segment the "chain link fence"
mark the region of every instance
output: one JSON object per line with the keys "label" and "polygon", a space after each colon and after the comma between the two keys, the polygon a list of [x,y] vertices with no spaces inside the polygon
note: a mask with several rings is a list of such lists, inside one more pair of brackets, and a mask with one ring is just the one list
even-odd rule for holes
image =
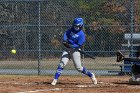
{"label": "chain link fence", "polygon": [[[63,50],[63,46],[61,43],[61,41],[64,31],[72,25],[72,20],[76,17],[82,17],[84,20],[85,26],[84,30],[86,34],[86,42],[84,47],[84,51],[92,55],[93,56],[97,56],[95,60],[89,58],[85,56],[82,56],[82,64],[90,70],[95,71],[95,73],[100,75],[103,74],[108,74],[107,70],[120,70],[120,66],[111,66],[116,63],[116,56],[115,51],[122,49],[126,49],[128,48],[123,48],[122,44],[127,44],[127,40],[124,39],[124,33],[139,33],[140,23],[140,1],[138,0],[1,0],[0,3],[0,58],[1,56],[0,65],[0,73],[3,74],[54,74],[61,55]],[[65,68],[64,74],[79,74],[75,70],[72,62],[70,61]],[[17,54],[11,54],[10,51],[12,49],[17,49]],[[140,42],[133,40],[130,44],[139,44]]]}

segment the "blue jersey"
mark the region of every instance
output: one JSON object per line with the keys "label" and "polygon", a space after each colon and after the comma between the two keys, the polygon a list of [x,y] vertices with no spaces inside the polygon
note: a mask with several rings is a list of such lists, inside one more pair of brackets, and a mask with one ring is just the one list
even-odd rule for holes
{"label": "blue jersey", "polygon": [[63,40],[68,42],[72,47],[73,48],[81,48],[85,41],[85,35],[83,31],[84,30],[76,31],[72,28],[71,28],[69,29],[64,33]]}

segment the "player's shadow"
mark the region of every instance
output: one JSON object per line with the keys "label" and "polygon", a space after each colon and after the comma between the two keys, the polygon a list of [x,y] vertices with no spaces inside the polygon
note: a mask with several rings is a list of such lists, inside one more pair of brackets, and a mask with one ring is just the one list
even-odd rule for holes
{"label": "player's shadow", "polygon": [[35,85],[46,85],[51,84],[51,82],[34,82]]}
{"label": "player's shadow", "polygon": [[140,84],[136,83],[130,83],[127,81],[123,81],[125,82],[114,82],[113,84],[126,85],[140,85]]}
{"label": "player's shadow", "polygon": [[126,81],[124,82],[113,82],[113,84],[117,84],[128,85],[130,83]]}

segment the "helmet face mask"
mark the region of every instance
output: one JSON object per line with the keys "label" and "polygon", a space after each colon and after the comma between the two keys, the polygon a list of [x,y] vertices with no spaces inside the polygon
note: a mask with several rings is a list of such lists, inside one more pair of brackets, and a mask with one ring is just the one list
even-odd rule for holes
{"label": "helmet face mask", "polygon": [[83,25],[83,19],[81,18],[75,18],[73,22],[73,27],[76,31],[80,31],[82,29]]}
{"label": "helmet face mask", "polygon": [[75,25],[73,26],[76,31],[80,30],[81,28],[81,26],[79,25]]}

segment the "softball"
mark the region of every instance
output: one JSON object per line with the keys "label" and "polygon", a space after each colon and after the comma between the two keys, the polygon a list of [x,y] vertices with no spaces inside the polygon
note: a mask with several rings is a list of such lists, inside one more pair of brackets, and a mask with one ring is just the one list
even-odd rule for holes
{"label": "softball", "polygon": [[12,49],[11,52],[12,54],[16,54],[16,50],[14,49]]}

